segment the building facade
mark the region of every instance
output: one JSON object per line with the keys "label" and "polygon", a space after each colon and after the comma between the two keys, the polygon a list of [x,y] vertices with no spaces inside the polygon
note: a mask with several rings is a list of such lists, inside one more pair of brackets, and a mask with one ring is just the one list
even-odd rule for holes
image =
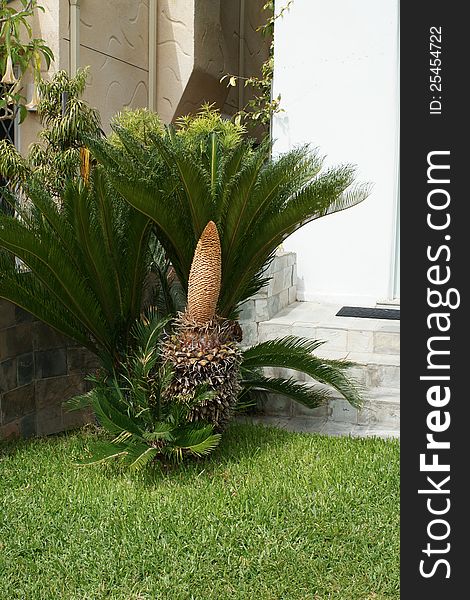
{"label": "building facade", "polygon": [[398,0],[334,0],[320,3],[309,0],[294,0],[287,14],[275,23],[275,46],[274,95],[281,94],[283,111],[275,116],[273,127],[276,152],[281,152],[300,144],[308,143],[326,157],[325,166],[347,163],[357,164],[357,181],[372,183],[371,196],[360,205],[311,223],[292,236],[284,248],[297,253],[298,285],[298,300],[370,306],[399,299],[399,200],[398,196],[399,144],[398,129],[399,109]]}
{"label": "building facade", "polygon": [[[229,87],[219,79],[227,73],[245,76],[254,75],[267,57],[269,40],[263,39],[257,30],[265,18],[261,0],[212,0],[208,2],[192,0],[48,0],[42,2],[44,12],[37,11],[33,24],[34,36],[44,38],[54,52],[55,60],[45,77],[62,68],[72,73],[79,67],[89,66],[90,70],[85,99],[100,112],[104,131],[108,133],[111,117],[124,108],[148,107],[158,113],[165,123],[172,122],[179,116],[195,110],[205,102],[214,103],[223,112],[230,115],[243,106],[248,98],[243,86]],[[32,114],[17,131],[16,144],[24,153],[35,138],[40,126],[37,118]],[[31,94],[32,90],[29,84],[26,91]]]}

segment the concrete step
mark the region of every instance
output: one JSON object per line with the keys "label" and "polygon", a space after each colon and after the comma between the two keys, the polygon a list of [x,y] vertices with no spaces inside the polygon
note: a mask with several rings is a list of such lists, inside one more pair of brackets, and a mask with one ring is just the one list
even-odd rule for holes
{"label": "concrete step", "polygon": [[238,417],[238,421],[271,427],[275,427],[295,432],[314,433],[330,436],[341,436],[364,437],[396,438],[400,437],[399,429],[384,426],[370,425],[362,425],[334,422],[321,417],[312,418],[298,417],[284,417],[280,416],[258,415],[260,416]]}
{"label": "concrete step", "polygon": [[400,418],[400,402],[398,389],[378,388],[376,390],[365,392],[363,408],[357,409],[350,405],[344,398],[334,397],[326,404],[315,409],[310,409],[283,396],[271,394],[263,399],[260,405],[261,410],[265,415],[305,418],[325,418],[329,421],[369,426],[381,426],[399,430]]}
{"label": "concrete step", "polygon": [[379,319],[371,319],[347,317],[337,317],[336,313],[341,306],[324,305],[308,302],[298,302],[288,306],[270,320],[259,323],[258,328],[258,336],[260,342],[277,337],[291,335],[326,341],[324,348],[330,351],[338,351],[360,353],[372,353],[386,355],[399,355],[400,345],[400,325],[398,321]]}
{"label": "concrete step", "polygon": [[[400,399],[399,395],[400,381],[400,322],[391,320],[337,317],[336,313],[341,306],[325,305],[308,302],[291,304],[270,320],[258,324],[258,338],[260,342],[289,335],[325,340],[325,344],[316,351],[316,355],[329,359],[346,359],[357,364],[351,368],[350,373],[364,389],[364,405],[359,411],[350,406],[343,398],[334,398],[325,406],[311,410],[280,396],[270,396],[262,407],[266,414],[277,417],[323,419],[327,423],[335,423],[368,428],[398,430],[400,417]],[[313,380],[304,374],[285,369],[266,369],[266,374],[272,376],[293,377],[301,381],[313,383]]]}

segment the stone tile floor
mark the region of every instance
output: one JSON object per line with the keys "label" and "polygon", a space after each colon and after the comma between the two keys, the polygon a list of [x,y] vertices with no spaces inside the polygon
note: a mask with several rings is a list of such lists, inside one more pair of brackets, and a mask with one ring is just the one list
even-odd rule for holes
{"label": "stone tile floor", "polygon": [[290,417],[261,415],[259,416],[249,416],[239,417],[239,420],[250,423],[276,427],[290,431],[309,433],[320,433],[324,435],[337,436],[395,438],[399,439],[400,435],[399,429],[395,428],[386,428],[380,424],[374,425],[361,425],[350,423],[335,422],[325,417]]}

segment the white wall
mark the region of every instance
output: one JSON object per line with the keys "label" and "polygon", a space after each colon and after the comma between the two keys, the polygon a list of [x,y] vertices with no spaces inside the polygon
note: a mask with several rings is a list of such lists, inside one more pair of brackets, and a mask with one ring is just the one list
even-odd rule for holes
{"label": "white wall", "polygon": [[[289,12],[275,23],[275,56],[274,95],[281,93],[284,112],[275,117],[273,127],[276,154],[306,141],[319,148],[322,155],[327,155],[326,164],[353,163],[358,166],[358,181],[374,182],[373,192],[364,203],[341,213],[323,218],[306,226],[286,241],[284,249],[298,253],[298,299],[359,304],[371,304],[391,297],[392,262],[397,189],[398,107],[398,0],[294,0]],[[277,10],[284,5],[283,0],[277,0]]]}

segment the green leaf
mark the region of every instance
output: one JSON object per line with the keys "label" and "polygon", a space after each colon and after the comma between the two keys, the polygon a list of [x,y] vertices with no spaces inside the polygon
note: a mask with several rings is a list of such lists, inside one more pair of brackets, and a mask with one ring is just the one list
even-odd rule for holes
{"label": "green leaf", "polygon": [[19,124],[22,124],[25,119],[27,116],[28,112],[26,108],[23,104],[19,104],[19,113],[20,117],[19,120]]}
{"label": "green leaf", "polygon": [[157,449],[150,447],[145,448],[139,446],[138,450],[131,453],[127,456],[132,457],[132,462],[130,462],[129,467],[130,469],[139,470],[143,469],[150,461],[156,457],[158,453]]}
{"label": "green leaf", "polygon": [[242,385],[248,389],[261,390],[285,396],[311,409],[315,408],[323,404],[333,397],[330,391],[323,389],[316,389],[310,384],[300,383],[292,378],[275,378],[265,377],[261,375],[254,375],[243,378]]}
{"label": "green leaf", "polygon": [[317,357],[312,353],[325,342],[317,340],[310,340],[293,336],[287,337],[264,342],[243,351],[242,366],[242,374],[250,381],[253,374],[263,367],[274,367],[297,370],[306,374],[322,384],[326,384],[334,388],[353,406],[360,407],[362,403],[361,392],[361,387],[354,379],[347,375],[347,370],[354,366],[352,362],[344,360],[329,360]]}
{"label": "green leaf", "polygon": [[78,466],[86,466],[106,462],[118,458],[122,458],[128,455],[128,448],[124,445],[117,445],[110,442],[97,442],[94,446],[91,452],[91,458],[83,459],[75,464]]}

